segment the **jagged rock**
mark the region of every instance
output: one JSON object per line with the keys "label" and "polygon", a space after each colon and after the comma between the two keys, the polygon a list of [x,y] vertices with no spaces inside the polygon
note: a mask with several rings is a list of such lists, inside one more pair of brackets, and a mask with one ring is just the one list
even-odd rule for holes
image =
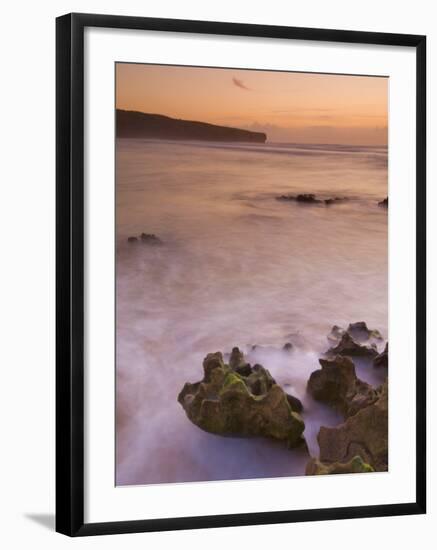
{"label": "jagged rock", "polygon": [[363,461],[362,456],[357,455],[348,462],[344,463],[339,462],[329,463],[322,462],[315,458],[311,458],[308,462],[306,468],[306,475],[322,475],[337,474],[360,473],[367,473],[376,471],[371,465]]}
{"label": "jagged rock", "polygon": [[301,203],[312,204],[319,204],[323,203],[326,205],[330,205],[347,200],[347,197],[332,197],[325,199],[318,199],[315,194],[309,193],[303,193],[305,194],[291,195],[283,195],[276,197],[277,200],[286,201],[293,201]]}
{"label": "jagged rock", "polygon": [[376,402],[358,411],[355,415],[351,416],[342,424],[333,428],[321,427],[317,438],[320,450],[320,461],[330,463],[347,463],[357,455],[361,456],[364,462],[369,464],[377,471],[387,471],[388,465],[388,386],[387,381],[378,389],[378,398]]}
{"label": "jagged rock", "polygon": [[331,330],[330,334],[328,334],[327,338],[330,343],[334,344],[338,343],[345,332],[345,330],[340,327],[336,325],[334,325]]}
{"label": "jagged rock", "polygon": [[370,330],[365,322],[357,322],[349,324],[349,325],[346,331],[355,341],[361,343],[366,342],[373,339],[380,341],[384,340],[383,339],[379,331],[375,329]]}
{"label": "jagged rock", "polygon": [[130,243],[136,243],[138,242],[138,238],[133,236],[129,236],[131,237],[128,237],[127,241]]}
{"label": "jagged rock", "polygon": [[287,393],[286,392],[286,396],[289,404],[292,411],[299,413],[299,414],[303,412],[303,406],[301,401],[297,398]]}
{"label": "jagged rock", "polygon": [[300,415],[292,410],[289,397],[277,384],[267,369],[260,365],[253,365],[246,376],[234,369],[247,365],[241,352],[235,347],[231,354],[233,369],[230,364],[225,364],[221,352],[208,354],[203,363],[204,377],[201,381],[193,384],[186,383],[178,396],[178,400],[190,420],[201,429],[215,434],[233,436],[262,436],[285,441],[291,447],[306,446],[303,436],[305,425]]}
{"label": "jagged rock", "polygon": [[388,367],[388,342],[387,342],[385,347],[382,353],[381,353],[374,358],[373,363],[374,367]]}
{"label": "jagged rock", "polygon": [[161,245],[163,244],[162,240],[154,234],[150,234],[142,233],[140,237],[142,242],[146,244],[154,246]]}
{"label": "jagged rock", "polygon": [[316,204],[314,203],[319,203],[322,202],[318,199],[316,199],[316,197],[314,194],[298,194],[296,198],[297,203],[298,202],[309,203]]}
{"label": "jagged rock", "polygon": [[355,341],[353,337],[347,332],[345,332],[336,346],[332,347],[327,351],[327,355],[330,356],[340,355],[349,356],[375,357],[378,355],[378,351],[376,345],[372,343],[370,346],[363,345]]}
{"label": "jagged rock", "polygon": [[282,195],[278,197],[277,196],[277,200],[292,201],[294,201],[302,203],[317,204],[322,202],[322,201],[316,198],[315,194],[306,193],[304,194],[299,194],[295,196],[291,195]]}
{"label": "jagged rock", "polygon": [[382,200],[383,201],[378,202],[378,206],[388,208],[388,197]]}
{"label": "jagged rock", "polygon": [[244,354],[240,351],[238,347],[234,347],[230,355],[229,360],[229,366],[239,374],[246,377],[250,375],[252,371],[250,364],[246,362],[244,358]]}
{"label": "jagged rock", "polygon": [[347,333],[352,337],[355,342],[362,343],[374,343],[375,341],[379,342],[383,340],[381,333],[375,329],[369,329],[366,323],[361,321],[362,322],[350,323],[346,330],[336,325],[332,326],[331,332],[327,335],[328,340],[331,344],[335,344],[339,342],[344,334]]}
{"label": "jagged rock", "polygon": [[376,401],[378,397],[377,392],[368,384],[359,379],[356,375],[354,363],[349,358],[338,355],[333,360],[323,359],[318,359],[322,369],[313,372],[310,376],[307,386],[307,390],[314,399],[325,403],[333,407],[347,418],[355,414],[364,407],[368,406]]}

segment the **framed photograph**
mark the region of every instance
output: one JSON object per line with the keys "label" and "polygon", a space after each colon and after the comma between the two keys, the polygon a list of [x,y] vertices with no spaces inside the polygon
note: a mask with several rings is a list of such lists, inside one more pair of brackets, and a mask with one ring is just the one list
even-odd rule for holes
{"label": "framed photograph", "polygon": [[426,513],[425,390],[425,69],[425,36],[69,13],[57,19],[57,531],[74,536]]}

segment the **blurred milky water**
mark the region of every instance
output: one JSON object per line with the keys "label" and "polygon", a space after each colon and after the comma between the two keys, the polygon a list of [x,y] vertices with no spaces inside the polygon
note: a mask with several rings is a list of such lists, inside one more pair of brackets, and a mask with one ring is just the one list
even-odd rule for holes
{"label": "blurred milky water", "polygon": [[[202,378],[202,360],[207,353],[217,351],[229,352],[235,345],[249,353],[249,361],[262,363],[284,389],[304,402],[305,433],[311,454],[318,454],[316,436],[320,425],[336,425],[341,417],[306,396],[305,389],[309,374],[318,367],[318,356],[329,347],[326,336],[333,324],[344,326],[361,319],[387,337],[387,211],[376,204],[387,195],[387,148],[283,144],[247,145],[129,140],[117,140],[116,231],[117,351],[116,355],[117,417],[116,482],[120,485],[303,475],[307,456],[265,439],[226,438],[203,432],[189,421],[176,397],[186,381],[195,382]],[[349,201],[332,205],[309,205],[274,200],[280,194],[314,193],[322,197],[347,196]],[[127,243],[127,237],[154,232],[165,242],[163,246]],[[381,376],[368,365],[359,365],[359,376],[377,385]],[[276,349],[291,341],[295,349],[289,354]]]}

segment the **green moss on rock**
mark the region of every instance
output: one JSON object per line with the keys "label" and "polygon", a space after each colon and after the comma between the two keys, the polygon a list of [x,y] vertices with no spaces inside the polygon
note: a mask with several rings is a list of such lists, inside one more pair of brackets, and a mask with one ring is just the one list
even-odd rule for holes
{"label": "green moss on rock", "polygon": [[330,463],[322,462],[319,460],[312,457],[307,464],[306,471],[306,475],[322,475],[337,474],[360,473],[369,473],[375,471],[371,464],[366,463],[358,454],[349,461],[345,463],[339,462]]}
{"label": "green moss on rock", "polygon": [[237,348],[233,348],[231,366],[224,363],[222,354],[219,352],[207,355],[203,362],[204,376],[203,380],[194,384],[186,383],[177,399],[184,409],[189,419],[200,428],[211,433],[227,436],[261,436],[284,441],[292,448],[304,444],[303,434],[305,425],[300,415],[292,410],[287,394],[279,387],[267,369],[260,365],[251,366],[244,361],[243,355]]}

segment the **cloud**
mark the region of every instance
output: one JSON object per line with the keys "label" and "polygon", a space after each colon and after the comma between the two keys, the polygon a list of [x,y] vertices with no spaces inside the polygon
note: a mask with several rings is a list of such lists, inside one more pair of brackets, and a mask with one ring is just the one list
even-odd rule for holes
{"label": "cloud", "polygon": [[233,84],[238,87],[244,90],[250,91],[250,88],[249,88],[244,84],[242,80],[236,79],[238,78],[233,77],[232,80]]}

